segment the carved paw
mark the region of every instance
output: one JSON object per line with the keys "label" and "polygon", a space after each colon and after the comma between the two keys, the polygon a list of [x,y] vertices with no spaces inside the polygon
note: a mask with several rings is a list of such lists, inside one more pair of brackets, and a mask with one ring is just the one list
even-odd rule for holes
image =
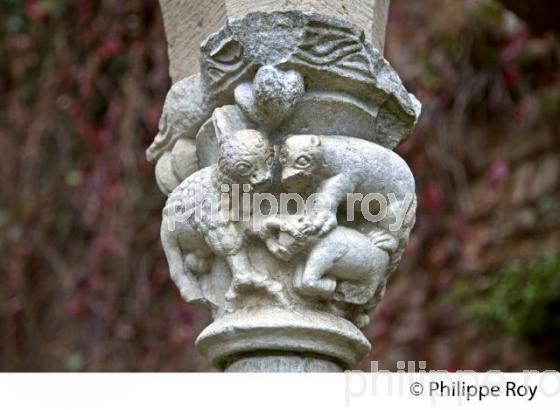
{"label": "carved paw", "polygon": [[287,261],[291,259],[292,253],[286,248],[278,243],[277,239],[273,238],[268,238],[265,242],[267,248],[276,258]]}
{"label": "carved paw", "polygon": [[397,250],[399,243],[398,239],[389,233],[385,231],[375,231],[371,233],[370,232],[369,237],[372,243],[377,247],[391,254]]}
{"label": "carved paw", "polygon": [[232,283],[234,287],[238,288],[250,286],[254,286],[265,281],[266,279],[265,275],[257,272],[249,272],[242,275],[238,275],[234,276]]}
{"label": "carved paw", "polygon": [[199,274],[203,274],[208,272],[210,268],[210,263],[208,259],[201,255],[194,252],[190,252],[185,258],[185,264],[188,269],[193,272]]}
{"label": "carved paw", "polygon": [[315,214],[311,221],[311,230],[315,235],[319,236],[323,236],[334,228],[338,225],[336,214],[330,211],[320,211]]}
{"label": "carved paw", "polygon": [[272,293],[278,292],[282,289],[282,285],[278,282],[274,280],[268,278],[264,275],[260,273],[256,272],[252,272],[242,276],[238,276],[233,279],[231,288],[229,294],[232,290],[233,292],[231,295],[247,290],[256,289],[265,289],[267,292]]}
{"label": "carved paw", "polygon": [[290,223],[284,226],[284,230],[294,237],[296,239],[300,241],[304,241],[313,233],[314,227],[311,221],[303,216],[299,216],[295,221],[290,221]]}
{"label": "carved paw", "polygon": [[240,278],[234,278],[230,287],[225,296],[227,313],[232,313],[235,309],[236,302],[239,302],[241,295],[261,290],[263,290],[270,295],[276,300],[282,304],[287,306],[288,304],[282,293],[283,287],[280,282],[267,278],[263,275],[256,273],[254,273]]}
{"label": "carved paw", "polygon": [[297,216],[296,218],[290,217],[284,217],[272,216],[267,219],[263,225],[260,232],[260,236],[264,239],[273,237],[277,237],[280,232],[284,232],[290,235],[297,241],[304,241],[311,232],[312,228],[311,222],[306,218],[302,216]]}
{"label": "carved paw", "polygon": [[360,313],[355,316],[352,321],[358,328],[363,328],[367,326],[370,322],[370,318],[368,314],[364,313]]}
{"label": "carved paw", "polygon": [[200,290],[185,289],[181,289],[180,292],[183,299],[188,303],[194,304],[197,305],[204,305],[208,304],[208,301],[204,296]]}
{"label": "carved paw", "polygon": [[289,217],[285,218],[273,217],[265,222],[263,232],[267,234],[262,236],[269,251],[276,257],[281,260],[288,261],[305,247],[308,238],[312,231],[312,227],[309,220],[299,215],[297,218]]}
{"label": "carved paw", "polygon": [[336,280],[329,278],[324,278],[317,280],[310,280],[303,278],[300,283],[293,284],[299,292],[307,296],[318,297],[327,299],[331,299],[335,291],[337,285]]}

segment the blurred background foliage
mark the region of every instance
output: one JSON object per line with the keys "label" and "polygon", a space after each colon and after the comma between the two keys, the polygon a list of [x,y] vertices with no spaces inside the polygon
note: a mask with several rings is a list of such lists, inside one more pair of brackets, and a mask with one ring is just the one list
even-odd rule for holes
{"label": "blurred background foliage", "polygon": [[[207,314],[183,303],[171,282],[159,240],[159,225],[164,198],[156,188],[152,165],[145,160],[144,151],[153,138],[169,82],[164,32],[157,0],[0,0],[0,259],[0,371],[197,371],[210,369],[192,343],[208,320]],[[558,368],[560,364],[560,149],[560,45],[553,35],[534,30],[493,0],[392,0],[385,53],[411,91],[424,103],[423,115],[413,135],[398,150],[414,170],[420,202],[417,224],[400,268],[392,275],[386,297],[373,314],[373,323],[365,331],[375,347],[361,367],[369,369],[369,360],[380,360],[380,368],[395,369],[398,360],[425,360],[429,369],[512,370]]]}
{"label": "blurred background foliage", "polygon": [[526,338],[554,337],[555,343],[560,335],[560,315],[557,315],[560,301],[560,279],[559,270],[560,258],[556,255],[544,255],[546,256],[523,262],[519,261],[509,264],[496,275],[491,278],[490,282],[484,291],[472,287],[471,282],[463,280],[457,283],[451,296],[460,299],[464,305],[464,312],[471,318],[481,320],[485,325]]}

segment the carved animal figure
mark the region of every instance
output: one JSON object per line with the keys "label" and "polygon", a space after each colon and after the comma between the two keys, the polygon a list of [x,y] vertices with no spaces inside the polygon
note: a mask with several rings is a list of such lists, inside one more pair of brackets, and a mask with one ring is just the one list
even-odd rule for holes
{"label": "carved animal figure", "polygon": [[274,216],[266,218],[262,234],[269,250],[281,260],[290,261],[300,252],[307,250],[297,264],[293,282],[293,287],[302,293],[316,297],[334,300],[345,304],[340,313],[360,327],[369,324],[369,310],[376,305],[384,293],[387,276],[389,272],[390,255],[386,248],[388,241],[387,234],[382,230],[374,230],[367,235],[345,226],[337,226],[322,237],[308,237],[309,226],[302,217],[291,215]]}
{"label": "carved animal figure", "polygon": [[212,303],[203,293],[199,285],[197,277],[208,272],[212,255],[223,256],[232,273],[232,290],[244,285],[263,287],[271,291],[277,291],[277,284],[268,280],[251,266],[244,245],[245,232],[239,223],[231,220],[231,212],[222,205],[224,183],[231,193],[231,184],[249,184],[256,189],[270,181],[273,158],[273,152],[267,138],[256,130],[243,130],[231,133],[221,133],[217,130],[219,145],[219,158],[217,164],[201,169],[185,179],[170,195],[163,212],[163,221],[161,227],[161,238],[170,269],[171,276],[186,301],[194,303]]}
{"label": "carved animal figure", "polygon": [[[361,286],[371,287],[371,278],[378,277],[377,284],[370,289],[364,289],[359,301],[355,300],[346,284],[346,301],[351,303],[370,304],[367,299],[373,297],[377,287],[397,265],[415,219],[416,201],[414,179],[406,163],[395,153],[376,144],[356,138],[336,136],[295,135],[287,138],[280,149],[280,160],[282,167],[281,183],[286,191],[303,193],[308,196],[313,193],[318,194],[310,209],[306,209],[305,226],[298,230],[306,235],[308,244],[312,243],[309,256],[302,270],[295,278],[294,287],[304,294],[312,296],[333,297],[337,284],[336,279],[361,282]],[[367,226],[364,234],[352,229],[337,226],[337,211],[340,205],[350,207],[356,204],[347,204],[348,194],[377,195],[387,199],[384,216],[379,201],[371,201],[368,205],[366,211],[378,219]],[[276,247],[270,250],[277,255],[288,257],[292,252],[284,247]],[[362,210],[361,206],[356,205],[357,210]],[[299,239],[299,250],[303,241]]]}

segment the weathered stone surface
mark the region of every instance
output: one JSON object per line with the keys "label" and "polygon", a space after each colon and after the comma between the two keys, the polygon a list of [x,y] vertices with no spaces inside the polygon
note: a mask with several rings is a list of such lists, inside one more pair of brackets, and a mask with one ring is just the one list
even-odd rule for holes
{"label": "weathered stone surface", "polygon": [[[229,371],[334,371],[351,367],[368,352],[370,345],[359,329],[369,323],[369,313],[383,295],[389,274],[397,267],[415,221],[416,203],[414,179],[407,165],[392,149],[408,136],[420,112],[420,104],[405,88],[386,60],[364,40],[364,32],[345,20],[316,13],[290,11],[252,14],[231,21],[201,44],[200,73],[174,84],[166,100],[158,134],[147,152],[149,160],[156,161],[156,177],[161,190],[169,195],[163,215],[161,234],[172,277],[186,302],[204,305],[211,310],[214,322],[199,335],[196,346],[217,368]],[[283,202],[284,194],[290,194],[294,203]]]}
{"label": "weathered stone surface", "polygon": [[200,44],[208,34],[217,30],[225,23],[228,17],[227,10],[224,5],[224,0],[207,0],[203,1],[183,0],[160,0],[166,34],[170,67],[169,68],[171,78],[174,83],[197,73],[199,56],[197,52]]}
{"label": "weathered stone surface", "polygon": [[176,176],[174,170],[173,171],[172,155],[170,151],[164,152],[158,161],[155,168],[156,180],[161,191],[166,194],[170,193],[180,182]]}
{"label": "weathered stone surface", "polygon": [[297,10],[320,13],[342,18],[365,29],[366,40],[370,41],[382,54],[385,37],[385,30],[389,6],[389,0],[253,0],[209,0],[203,1],[181,0],[160,0],[168,44],[168,52],[170,63],[170,75],[174,83],[196,73],[198,69],[198,54],[194,52],[209,33],[216,31],[225,24],[228,18],[240,18],[251,12],[267,12],[289,10]]}
{"label": "weathered stone surface", "polygon": [[265,306],[259,309],[240,309],[215,321],[200,334],[196,342],[197,347],[217,368],[222,369],[232,360],[241,355],[253,352],[286,352],[319,355],[340,364],[344,368],[349,368],[363,357],[370,350],[370,344],[360,331],[348,321],[331,314],[296,307],[289,309]]}
{"label": "weathered stone surface", "polygon": [[146,152],[148,160],[153,161],[158,160],[165,151],[170,151],[179,138],[194,138],[199,128],[211,114],[214,107],[214,103],[207,96],[202,83],[200,73],[182,80],[172,86],[166,97],[163,108],[163,112],[159,122],[159,131],[154,140]]}
{"label": "weathered stone surface", "polygon": [[[408,136],[421,109],[417,99],[406,91],[396,73],[382,56],[365,41],[363,31],[339,18],[293,11],[280,13],[253,13],[243,19],[230,21],[223,29],[209,37],[201,47],[201,73],[174,84],[166,98],[158,135],[147,151],[148,160],[156,161],[181,138],[194,138],[203,123],[208,121],[214,109],[222,105],[236,103],[252,121],[258,121],[258,116],[267,116],[267,128],[284,125],[286,132],[350,135],[375,142],[392,149]],[[286,75],[290,79],[279,83],[293,94],[285,100],[290,102],[292,112],[281,114],[284,110],[276,105],[283,97],[275,91],[279,98],[263,95],[261,82],[276,75]],[[293,113],[293,120],[282,123],[282,117]],[[301,90],[303,77],[306,91],[302,96]]]}
{"label": "weathered stone surface", "polygon": [[225,372],[240,373],[268,372],[269,373],[332,373],[342,371],[342,367],[330,360],[312,356],[289,354],[266,354],[262,355],[256,355],[235,360],[224,369]]}
{"label": "weathered stone surface", "polygon": [[193,173],[198,170],[198,156],[197,158],[195,140],[182,138],[177,141],[171,152],[171,164],[175,175],[180,182]]}

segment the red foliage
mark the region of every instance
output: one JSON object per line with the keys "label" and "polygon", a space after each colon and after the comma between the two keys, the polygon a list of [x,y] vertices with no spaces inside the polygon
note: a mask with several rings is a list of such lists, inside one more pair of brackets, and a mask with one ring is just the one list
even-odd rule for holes
{"label": "red foliage", "polygon": [[22,4],[13,2],[2,11],[0,57],[10,65],[0,68],[0,146],[7,160],[0,167],[0,174],[7,182],[0,186],[0,260],[6,261],[0,269],[0,370],[194,370],[205,364],[194,352],[193,310],[185,307],[169,278],[165,259],[159,243],[159,223],[164,197],[158,192],[153,175],[153,166],[146,161],[144,151],[155,135],[164,97],[169,85],[163,28],[157,1],[116,1],[44,2],[29,0]]}
{"label": "red foliage", "polygon": [[[164,33],[157,0],[58,1],[3,2],[0,28],[0,86],[0,178],[0,370],[86,370],[111,371],[206,370],[210,366],[195,352],[194,339],[208,319],[205,313],[184,303],[170,280],[158,235],[164,198],[156,187],[152,167],[143,154],[155,135],[164,97],[169,87]],[[554,180],[554,160],[540,162],[540,157],[556,155],[546,136],[559,133],[558,49],[551,40],[529,37],[525,28],[494,8],[481,14],[467,2],[393,0],[388,32],[387,55],[409,87],[424,102],[423,114],[414,134],[399,150],[414,170],[420,202],[417,224],[401,265],[389,282],[387,295],[373,317],[373,326],[365,331],[375,340],[373,358],[382,360],[381,368],[394,368],[397,360],[428,360],[428,368],[538,368],[538,350],[520,342],[507,350],[498,336],[489,336],[462,316],[461,306],[447,297],[459,278],[468,278],[474,286],[483,286],[486,275],[514,256],[548,244],[558,247],[559,239],[542,227],[524,236],[517,222],[545,209],[539,200],[558,193]],[[531,185],[532,198],[519,197],[517,187],[537,169],[541,172]],[[555,219],[538,213],[540,222]]]}

